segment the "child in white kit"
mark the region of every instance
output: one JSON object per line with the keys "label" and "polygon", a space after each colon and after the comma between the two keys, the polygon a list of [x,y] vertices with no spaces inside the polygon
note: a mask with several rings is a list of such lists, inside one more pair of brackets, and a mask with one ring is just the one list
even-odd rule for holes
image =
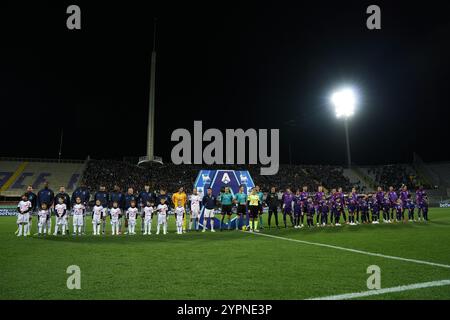
{"label": "child in white kit", "polygon": [[30,201],[28,199],[26,195],[22,195],[22,200],[19,202],[18,207],[18,214],[17,221],[18,227],[19,227],[17,236],[22,236],[22,235],[26,237],[29,231],[29,221],[30,221],[29,217],[30,217],[29,213],[32,209],[32,205]]}
{"label": "child in white kit", "polygon": [[93,231],[93,235],[99,235],[100,233],[100,227],[102,222],[102,218],[104,213],[104,209],[102,205],[101,204],[100,200],[96,200],[95,206],[93,207],[92,216]]}
{"label": "child in white kit", "polygon": [[118,208],[118,203],[114,201],[113,206],[110,211],[110,218],[112,229],[112,235],[117,235],[119,234],[120,220],[121,214],[121,210],[122,209]]}
{"label": "child in white kit", "polygon": [[152,217],[154,209],[153,208],[150,202],[147,202],[145,208],[144,206],[143,212],[144,220],[143,218],[144,228],[144,235],[151,235],[151,231]]}
{"label": "child in white kit", "polygon": [[128,232],[130,235],[134,235],[136,234],[135,232],[136,220],[138,213],[138,208],[136,207],[136,203],[134,200],[130,202],[130,206],[128,209],[126,213],[128,221]]}
{"label": "child in white kit", "polygon": [[55,205],[56,222],[55,227],[54,235],[56,236],[58,234],[58,230],[61,225],[62,232],[62,235],[65,235],[67,223],[67,217],[66,215],[67,207],[65,203],[63,198],[59,198],[58,204]]}
{"label": "child in white kit", "polygon": [[181,202],[178,202],[178,205],[176,209],[175,210],[176,220],[177,234],[182,234],[183,219],[185,211],[185,208],[183,207]]}
{"label": "child in white kit", "polygon": [[50,214],[49,210],[47,209],[47,205],[48,204],[44,203],[41,205],[41,209],[38,213],[39,220],[38,223],[38,235],[50,233],[50,230],[47,230],[47,220]]}
{"label": "child in white kit", "polygon": [[165,203],[165,198],[162,197],[160,201],[162,202],[157,206],[158,218],[157,230],[156,234],[158,235],[160,232],[160,225],[162,224],[163,226],[163,230],[164,236],[167,232],[167,215],[168,207]]}
{"label": "child in white kit", "polygon": [[77,196],[76,201],[76,203],[73,207],[73,234],[77,236],[77,230],[79,235],[81,235],[83,230],[84,219],[85,207],[81,202],[81,198]]}

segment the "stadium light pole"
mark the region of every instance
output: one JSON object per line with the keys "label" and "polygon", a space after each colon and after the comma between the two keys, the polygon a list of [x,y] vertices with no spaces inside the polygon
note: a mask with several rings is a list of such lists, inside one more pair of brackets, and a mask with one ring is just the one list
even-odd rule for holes
{"label": "stadium light pole", "polygon": [[344,120],[345,131],[346,139],[347,163],[349,169],[351,166],[351,155],[349,138],[348,127],[349,118],[354,115],[356,103],[356,98],[355,94],[353,90],[349,88],[344,88],[333,93],[331,97],[331,101],[335,109],[335,113],[337,118],[343,118]]}

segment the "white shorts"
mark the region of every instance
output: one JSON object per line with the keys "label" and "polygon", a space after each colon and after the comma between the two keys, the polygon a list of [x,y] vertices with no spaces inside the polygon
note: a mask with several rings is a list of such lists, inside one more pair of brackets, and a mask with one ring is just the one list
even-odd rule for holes
{"label": "white shorts", "polygon": [[115,218],[111,219],[110,223],[111,221],[111,225],[114,225],[119,224],[119,219],[118,218],[114,219]]}
{"label": "white shorts", "polygon": [[150,217],[145,217],[144,219],[144,223],[149,224],[151,224],[152,220],[152,218]]}
{"label": "white shorts", "polygon": [[136,218],[129,218],[128,220],[128,224],[131,225],[135,225],[136,223]]}
{"label": "white shorts", "polygon": [[47,222],[47,218],[45,217],[39,217],[39,220],[38,225],[43,226],[41,225],[45,225]]}
{"label": "white shorts", "polygon": [[204,218],[210,218],[214,217],[214,209],[206,209],[205,207],[204,212]]}
{"label": "white shorts", "polygon": [[94,225],[100,224],[102,220],[101,217],[94,216],[92,220],[92,224],[96,224]]}
{"label": "white shorts", "polygon": [[74,215],[73,218],[73,225],[76,226],[83,226],[84,218],[83,220],[83,215]]}
{"label": "white shorts", "polygon": [[28,223],[29,221],[29,213],[20,214],[19,212],[17,219],[17,224],[24,223]]}
{"label": "white shorts", "polygon": [[200,207],[198,206],[194,206],[196,207],[191,207],[191,218],[198,218],[200,213]]}
{"label": "white shorts", "polygon": [[167,215],[164,215],[158,214],[158,224],[165,224],[167,223],[166,216]]}
{"label": "white shorts", "polygon": [[178,225],[182,225],[183,221],[183,216],[177,216],[176,219],[176,224]]}
{"label": "white shorts", "polygon": [[66,225],[67,223],[67,221],[66,216],[62,216],[64,217],[56,217],[56,224],[59,225]]}

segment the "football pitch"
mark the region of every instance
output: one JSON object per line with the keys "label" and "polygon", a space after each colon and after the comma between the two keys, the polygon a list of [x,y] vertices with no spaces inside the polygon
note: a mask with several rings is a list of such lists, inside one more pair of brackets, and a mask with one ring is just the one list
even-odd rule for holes
{"label": "football pitch", "polygon": [[[450,209],[431,208],[429,214],[431,221],[427,223],[407,223],[295,229],[265,229],[259,234],[238,231],[196,232],[179,235],[175,233],[174,217],[170,218],[169,235],[150,235],[92,236],[91,225],[88,221],[88,236],[56,236],[18,238],[14,234],[16,217],[0,217],[0,299],[303,299],[331,297],[336,298],[373,299],[450,299]],[[367,288],[367,268],[373,265],[380,267],[381,291],[375,293]],[[66,284],[68,277],[67,268],[72,265],[79,265],[81,272],[81,289],[69,290]],[[35,220],[32,233],[36,232]],[[106,230],[110,233],[109,223]],[[135,229],[140,231],[140,225]]]}

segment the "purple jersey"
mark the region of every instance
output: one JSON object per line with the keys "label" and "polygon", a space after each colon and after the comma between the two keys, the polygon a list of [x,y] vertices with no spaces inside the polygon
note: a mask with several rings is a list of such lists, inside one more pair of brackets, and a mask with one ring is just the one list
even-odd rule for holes
{"label": "purple jersey", "polygon": [[292,206],[292,202],[294,201],[294,195],[291,193],[289,193],[285,192],[282,197],[282,201],[285,206],[285,207],[287,210],[291,210]]}
{"label": "purple jersey", "polygon": [[409,191],[407,190],[403,190],[405,191],[401,191],[400,194],[400,198],[403,204],[405,204],[407,200],[409,195]]}
{"label": "purple jersey", "polygon": [[391,204],[395,204],[398,198],[398,196],[396,192],[394,191],[390,191],[388,195],[389,197],[390,202]]}
{"label": "purple jersey", "polygon": [[426,193],[423,189],[418,189],[416,192],[416,200],[417,204],[423,204],[425,199]]}
{"label": "purple jersey", "polygon": [[321,202],[324,195],[324,192],[316,192],[315,197],[315,203],[318,204]]}
{"label": "purple jersey", "polygon": [[378,191],[376,194],[376,198],[378,205],[382,205],[383,204],[384,196],[384,192],[382,191]]}
{"label": "purple jersey", "polygon": [[306,205],[307,199],[309,194],[307,193],[309,192],[303,191],[300,194],[300,198],[302,202],[302,205]]}

